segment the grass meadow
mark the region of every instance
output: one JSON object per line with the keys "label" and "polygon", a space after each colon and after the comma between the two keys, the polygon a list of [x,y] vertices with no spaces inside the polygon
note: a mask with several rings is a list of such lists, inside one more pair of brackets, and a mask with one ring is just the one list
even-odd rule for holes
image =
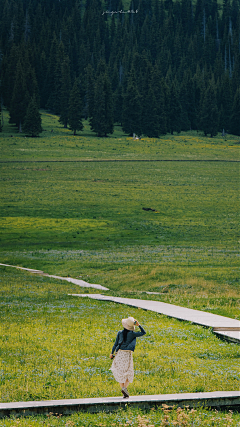
{"label": "grass meadow", "polygon": [[187,408],[183,409],[179,408],[174,410],[167,407],[155,410],[154,408],[146,414],[144,411],[127,408],[127,404],[125,409],[112,414],[104,413],[95,414],[87,413],[79,413],[75,414],[70,417],[63,417],[56,414],[50,414],[46,417],[40,416],[17,419],[6,420],[0,423],[0,427],[58,427],[62,426],[67,427],[73,427],[77,426],[86,427],[98,426],[103,427],[130,427],[167,427],[165,426],[190,427],[194,426],[201,427],[226,427],[239,426],[239,414],[230,412],[226,413],[215,411],[210,411],[206,409],[190,410]]}
{"label": "grass meadow", "polygon": [[228,135],[226,140],[219,134],[214,138],[207,138],[201,132],[191,131],[175,135],[166,134],[158,139],[145,137],[140,140],[134,140],[130,137],[122,133],[121,126],[115,126],[113,135],[106,138],[98,138],[94,136],[87,121],[84,122],[84,130],[80,132],[74,137],[72,131],[63,128],[58,121],[59,117],[48,113],[42,110],[43,131],[38,138],[27,138],[22,134],[17,134],[14,126],[8,124],[8,115],[5,109],[3,112],[4,122],[3,131],[0,136],[1,146],[1,160],[7,160],[54,161],[59,160],[71,161],[80,160],[142,160],[228,160],[235,160],[239,158],[239,136]]}
{"label": "grass meadow", "polygon": [[[2,267],[1,276],[1,331],[0,344],[1,352],[0,379],[1,401],[51,400],[56,399],[104,396],[119,396],[120,390],[110,371],[111,362],[108,356],[111,350],[117,331],[121,328],[120,319],[131,315],[138,319],[146,329],[147,335],[139,339],[134,355],[135,379],[129,390],[132,395],[211,391],[218,390],[237,390],[239,386],[239,345],[220,341],[209,329],[139,309],[131,308],[113,303],[71,297],[66,294],[75,292],[75,285],[59,283],[50,278],[33,275],[28,272]],[[132,425],[144,426],[137,417],[144,419],[142,412],[129,410],[127,413],[120,411],[113,415],[95,414],[80,414],[60,419],[53,414],[48,421],[43,417],[28,418],[17,423],[12,421],[0,421],[0,426],[47,425],[89,426],[94,425]],[[151,425],[174,425],[163,423],[168,415],[174,422],[181,419],[186,422],[175,425],[189,426],[206,425],[225,426],[240,421],[240,414],[219,414],[205,410],[166,413],[161,409],[146,415]],[[210,419],[215,420],[208,425]],[[232,420],[229,424],[228,418]]]}
{"label": "grass meadow", "polygon": [[[1,157],[0,230],[1,253],[0,262],[42,270],[47,273],[78,278],[108,287],[110,295],[155,299],[239,319],[238,202],[239,175],[238,150],[239,138],[229,135],[226,142],[220,136],[211,139],[195,132],[167,135],[158,139],[133,140],[116,129],[111,138],[96,138],[86,123],[83,131],[74,137],[70,131],[61,127],[55,116],[42,112],[44,131],[39,138],[26,138],[7,123],[7,116],[5,111],[5,123],[0,138]],[[0,309],[1,324],[0,339],[0,399],[4,402],[12,401],[90,397],[120,395],[118,385],[111,375],[109,354],[117,332],[121,327],[120,318],[133,315],[146,327],[147,335],[139,340],[135,353],[135,379],[129,390],[131,394],[148,394],[226,390],[237,390],[239,386],[239,346],[219,340],[210,330],[153,313],[106,302],[71,297],[67,294],[97,292],[93,289],[80,288],[72,284],[1,266]],[[115,414],[76,414],[71,417],[41,417],[0,421],[0,426],[51,425],[128,425],[141,426],[148,425],[239,426],[239,414],[214,413],[206,410],[166,412],[167,408],[146,414],[148,422],[141,411],[119,411]],[[159,292],[149,296],[146,291]]]}

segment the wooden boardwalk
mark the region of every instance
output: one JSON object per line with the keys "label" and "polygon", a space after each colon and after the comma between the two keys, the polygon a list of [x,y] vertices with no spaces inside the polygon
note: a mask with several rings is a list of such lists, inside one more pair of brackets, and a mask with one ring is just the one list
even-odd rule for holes
{"label": "wooden boardwalk", "polygon": [[[210,313],[199,311],[157,301],[142,300],[116,297],[98,294],[72,294],[70,295],[81,297],[87,297],[102,300],[107,300],[149,310],[182,320],[184,320],[207,327],[213,328],[213,332],[229,341],[240,343],[240,321],[217,315]],[[28,271],[32,273],[41,275],[70,282],[81,287],[91,287],[99,290],[106,291],[110,289],[98,284],[91,284],[81,280],[68,277],[62,277],[45,273],[43,271],[0,263],[0,265]],[[151,294],[151,291],[146,293]]]}
{"label": "wooden boardwalk", "polygon": [[116,303],[124,304],[135,307],[141,308],[145,310],[149,310],[182,320],[189,321],[195,324],[201,325],[205,327],[213,328],[213,332],[219,336],[236,343],[240,343],[240,321],[222,316],[217,315],[210,313],[178,306],[157,301],[135,299],[116,297],[98,294],[70,294],[74,296],[85,297],[106,301],[112,301]]}
{"label": "wooden boardwalk", "polygon": [[164,395],[150,395],[132,396],[128,399],[123,399],[123,397],[117,397],[73,399],[42,401],[0,403],[0,418],[11,416],[28,416],[32,415],[53,413],[55,415],[59,414],[66,415],[80,411],[92,412],[111,411],[119,409],[120,407],[124,408],[126,404],[132,407],[138,407],[144,409],[150,409],[165,404],[169,406],[182,407],[190,406],[190,408],[203,407],[214,408],[218,410],[227,410],[231,409],[236,410],[240,410],[240,392],[232,391],[214,391],[216,392],[193,393],[168,394]]}
{"label": "wooden boardwalk", "polygon": [[91,284],[82,280],[72,278],[68,277],[62,277],[54,275],[50,275],[47,273],[42,272],[44,271],[34,269],[26,268],[18,266],[9,265],[1,263],[0,264],[0,265],[4,266],[11,267],[19,269],[28,271],[31,273],[38,274],[44,276],[61,280],[64,280],[79,286],[82,287],[94,288],[100,290],[109,290],[109,289],[101,285],[97,284]]}

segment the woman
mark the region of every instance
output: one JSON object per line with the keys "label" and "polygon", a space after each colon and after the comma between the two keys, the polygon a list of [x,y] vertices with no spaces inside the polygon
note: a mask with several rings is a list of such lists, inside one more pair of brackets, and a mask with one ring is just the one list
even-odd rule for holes
{"label": "woman", "polygon": [[[124,398],[128,398],[129,394],[127,388],[129,383],[133,382],[134,373],[133,362],[133,353],[135,349],[136,341],[136,337],[142,336],[146,334],[145,330],[142,327],[137,320],[132,317],[128,317],[127,319],[122,319],[123,330],[118,332],[115,343],[113,347],[109,358],[114,359],[114,352],[116,349],[116,356],[113,361],[111,369],[115,379],[120,385]],[[140,327],[141,332],[135,332],[135,325]]]}

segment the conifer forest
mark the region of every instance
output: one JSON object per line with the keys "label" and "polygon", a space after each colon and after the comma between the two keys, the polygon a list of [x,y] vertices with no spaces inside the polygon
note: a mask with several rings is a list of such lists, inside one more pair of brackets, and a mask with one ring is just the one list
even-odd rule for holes
{"label": "conifer forest", "polygon": [[10,121],[20,131],[30,129],[32,119],[35,124],[33,135],[42,132],[38,115],[39,109],[45,109],[57,115],[62,126],[72,129],[74,133],[83,129],[83,119],[88,119],[92,130],[99,137],[113,134],[114,125],[121,126],[125,133],[157,137],[164,134],[190,130],[198,130],[211,137],[222,131],[240,135],[240,0],[143,0],[122,1],[117,0],[0,0],[0,88],[1,108],[5,107],[9,111]]}

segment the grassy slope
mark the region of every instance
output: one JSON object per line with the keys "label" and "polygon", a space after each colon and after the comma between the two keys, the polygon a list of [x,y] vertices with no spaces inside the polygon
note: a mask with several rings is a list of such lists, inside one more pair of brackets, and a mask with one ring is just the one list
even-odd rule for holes
{"label": "grassy slope", "polygon": [[[86,125],[81,135],[73,137],[72,133],[59,125],[56,117],[43,112],[43,126],[45,130],[40,138],[32,139],[13,133],[14,129],[7,125],[7,119],[0,139],[2,158],[8,162],[1,164],[2,191],[1,196],[1,260],[5,263],[41,269],[46,272],[77,277],[81,275],[84,280],[108,286],[113,293],[147,298],[138,291],[156,291],[162,294],[151,298],[238,318],[238,260],[237,256],[238,212],[238,183],[239,163],[224,162],[103,162],[73,163],[51,162],[37,163],[36,160],[97,159],[105,158],[134,159],[238,159],[238,137],[229,136],[226,142],[221,137],[212,139],[187,133],[173,136],[168,135],[156,140],[133,141],[117,129],[112,138],[96,138]],[[26,163],[10,162],[13,160],[34,160]],[[156,211],[144,211],[144,207],[155,209]]]}
{"label": "grassy slope", "polygon": [[8,117],[5,111],[4,116],[5,123],[2,134],[0,134],[1,148],[1,160],[43,160],[47,161],[54,160],[86,160],[91,159],[95,160],[110,159],[132,160],[147,159],[160,160],[164,159],[187,160],[200,160],[204,159],[219,160],[234,160],[239,158],[239,137],[230,134],[226,142],[219,133],[217,138],[210,139],[195,131],[173,135],[168,134],[158,139],[152,138],[144,138],[140,141],[134,141],[122,132],[120,127],[116,126],[113,135],[106,138],[95,138],[87,122],[84,123],[84,131],[73,137],[72,132],[64,128],[59,124],[57,116],[54,116],[42,111],[42,115],[44,131],[39,138],[29,139],[15,133],[17,129],[7,124]]}

